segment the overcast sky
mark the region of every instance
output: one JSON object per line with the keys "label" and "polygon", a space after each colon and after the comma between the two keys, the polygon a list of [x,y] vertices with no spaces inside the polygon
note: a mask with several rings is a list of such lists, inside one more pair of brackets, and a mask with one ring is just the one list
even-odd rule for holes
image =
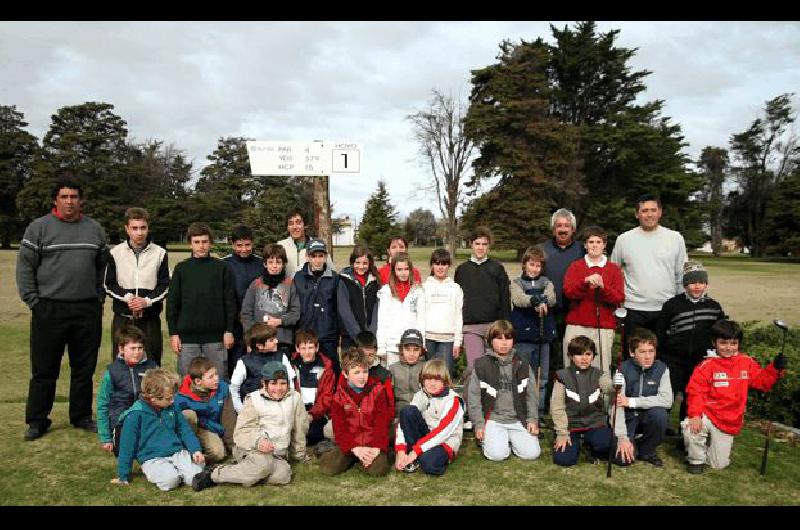
{"label": "overcast sky", "polygon": [[[27,129],[41,140],[58,108],[90,101],[108,102],[128,124],[129,136],[137,139],[158,138],[185,150],[198,173],[221,136],[248,136],[258,140],[349,141],[362,144],[362,172],[358,175],[334,174],[330,180],[334,214],[361,217],[364,203],[380,178],[387,179],[391,199],[403,217],[416,207],[430,208],[439,217],[433,198],[418,190],[428,179],[426,164],[420,164],[407,115],[424,107],[433,87],[467,98],[472,70],[494,63],[501,40],[552,40],[547,22],[0,22],[0,105],[16,105],[30,125]],[[800,92],[800,22],[599,22],[599,30],[621,29],[616,45],[640,49],[631,62],[632,68],[651,70],[643,100],[665,99],[665,114],[681,125],[688,145],[685,153],[695,160],[705,145],[727,146],[731,133],[744,131],[761,110],[765,101],[785,92]],[[568,22],[554,21],[559,28]]]}

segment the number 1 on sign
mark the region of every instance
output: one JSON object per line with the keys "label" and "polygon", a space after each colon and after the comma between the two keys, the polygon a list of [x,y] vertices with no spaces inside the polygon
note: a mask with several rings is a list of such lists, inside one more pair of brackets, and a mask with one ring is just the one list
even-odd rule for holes
{"label": "number 1 on sign", "polygon": [[344,157],[344,168],[347,169],[347,157],[348,157],[347,153],[343,153],[340,155]]}

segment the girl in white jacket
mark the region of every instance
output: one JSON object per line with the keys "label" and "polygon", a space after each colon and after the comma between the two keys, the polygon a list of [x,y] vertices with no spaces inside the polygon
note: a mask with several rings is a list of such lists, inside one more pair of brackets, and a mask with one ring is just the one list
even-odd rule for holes
{"label": "girl in white jacket", "polygon": [[446,249],[440,248],[433,251],[430,259],[431,271],[430,275],[423,284],[425,307],[425,345],[429,359],[440,358],[444,360],[451,378],[454,378],[455,359],[460,355],[462,340],[462,325],[463,293],[460,285],[456,284],[449,276],[449,268],[451,264],[451,255]]}
{"label": "girl in white jacket", "polygon": [[399,361],[399,343],[403,332],[407,329],[419,329],[424,337],[425,329],[425,311],[422,288],[414,279],[411,273],[413,266],[408,253],[399,253],[391,260],[391,268],[388,283],[382,286],[378,294],[378,319],[376,336],[377,342],[377,355],[381,363],[385,367]]}

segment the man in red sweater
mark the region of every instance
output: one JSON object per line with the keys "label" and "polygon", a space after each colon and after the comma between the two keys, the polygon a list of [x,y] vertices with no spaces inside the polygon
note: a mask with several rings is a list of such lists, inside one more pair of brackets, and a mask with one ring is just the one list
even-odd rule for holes
{"label": "man in red sweater", "polygon": [[[598,346],[599,354],[593,358],[592,364],[603,372],[609,372],[616,319],[613,311],[624,302],[624,278],[618,265],[608,260],[604,253],[607,241],[607,236],[604,230],[597,226],[591,226],[584,231],[584,243],[587,253],[584,258],[573,261],[568,268],[564,280],[564,296],[569,302],[569,309],[565,319],[567,324],[563,344],[564,366],[569,366],[567,346],[573,337],[581,335],[591,338]],[[599,312],[599,330],[598,327],[598,310]]]}
{"label": "man in red sweater", "polygon": [[743,335],[741,327],[732,320],[720,320],[711,327],[712,341],[716,349],[716,356],[707,357],[693,372],[686,389],[688,397],[688,416],[682,423],[683,434],[688,456],[690,473],[699,474],[703,472],[703,464],[707,463],[714,469],[722,469],[729,465],[733,438],[742,428],[749,388],[767,392],[782,375],[787,364],[782,352],[777,355],[771,364],[764,368],[751,357],[739,352],[739,346]]}

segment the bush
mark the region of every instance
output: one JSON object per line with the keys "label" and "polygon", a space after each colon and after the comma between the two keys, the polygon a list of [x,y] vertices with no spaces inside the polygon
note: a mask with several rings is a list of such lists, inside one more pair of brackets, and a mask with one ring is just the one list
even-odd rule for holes
{"label": "bush", "polygon": [[[796,331],[791,329],[787,334],[784,352],[788,362],[788,366],[783,377],[773,387],[769,393],[751,390],[748,397],[748,416],[772,420],[796,427],[800,427],[800,361],[800,337]],[[773,325],[756,322],[744,322],[744,343],[741,349],[765,366],[771,362],[780,350],[783,331]]]}

